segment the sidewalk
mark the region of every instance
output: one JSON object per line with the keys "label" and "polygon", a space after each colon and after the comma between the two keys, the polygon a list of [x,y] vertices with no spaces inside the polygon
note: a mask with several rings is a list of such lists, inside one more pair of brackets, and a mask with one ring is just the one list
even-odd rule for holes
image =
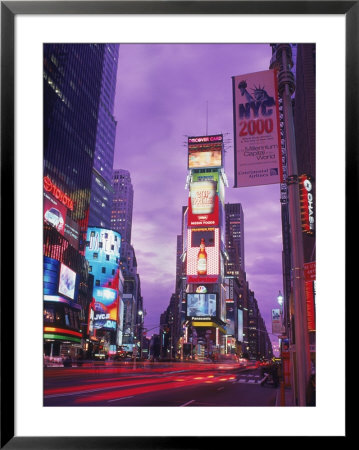
{"label": "sidewalk", "polygon": [[277,390],[276,402],[275,406],[295,406],[294,404],[293,397],[293,393],[291,388],[284,388],[284,392],[282,392],[282,388],[280,386]]}

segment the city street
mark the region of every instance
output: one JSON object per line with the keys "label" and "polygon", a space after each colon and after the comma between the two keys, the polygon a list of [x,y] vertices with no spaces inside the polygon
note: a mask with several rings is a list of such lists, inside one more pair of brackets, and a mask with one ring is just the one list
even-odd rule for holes
{"label": "city street", "polygon": [[124,362],[90,362],[80,367],[65,368],[61,367],[49,367],[44,369],[44,406],[178,406],[182,407],[193,406],[275,406],[276,402],[277,390],[271,386],[260,386],[261,370],[254,365],[239,368],[238,364],[186,363],[137,362],[135,366],[131,360]]}

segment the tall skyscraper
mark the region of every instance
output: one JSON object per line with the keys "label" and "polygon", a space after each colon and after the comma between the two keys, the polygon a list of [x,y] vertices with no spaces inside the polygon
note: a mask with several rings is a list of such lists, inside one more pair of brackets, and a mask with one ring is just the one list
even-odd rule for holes
{"label": "tall skyscraper", "polygon": [[112,115],[114,100],[119,46],[114,44],[45,44],[43,48],[44,114],[43,118],[44,134],[44,324],[44,353],[49,356],[70,354],[74,357],[83,351],[82,343],[88,338],[90,325],[89,320],[90,304],[92,300],[94,280],[85,257],[85,237],[90,218],[92,225],[102,226],[110,220],[110,194],[116,122]]}
{"label": "tall skyscraper", "polygon": [[245,272],[244,253],[244,219],[242,205],[239,203],[231,204],[227,203],[225,206],[225,215],[226,249],[229,256],[229,259],[226,264],[226,274],[229,275],[238,276],[241,270]]}
{"label": "tall skyscraper", "polygon": [[107,221],[106,210],[110,212],[110,190],[114,148],[115,122],[112,115],[114,98],[119,46],[115,44],[44,44],[44,174],[73,200],[73,208],[67,215],[79,224],[82,232],[85,232],[91,217],[91,225],[100,226]]}
{"label": "tall skyscraper", "polygon": [[130,244],[131,242],[132,219],[133,209],[133,201],[134,193],[129,171],[122,169],[113,170],[112,180],[113,195],[111,217],[111,228],[119,232],[122,236],[122,240]]}
{"label": "tall skyscraper", "polygon": [[92,178],[90,208],[89,217],[89,225],[110,228],[111,224],[112,188],[111,189],[116,130],[116,124],[113,113],[116,85],[119,45],[115,44],[107,44],[104,50],[103,57],[103,66],[98,113],[96,139],[94,159],[92,171]]}

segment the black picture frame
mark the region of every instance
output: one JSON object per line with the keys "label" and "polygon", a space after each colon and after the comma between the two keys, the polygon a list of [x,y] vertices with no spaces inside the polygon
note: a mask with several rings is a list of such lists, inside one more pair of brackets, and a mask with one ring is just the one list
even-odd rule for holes
{"label": "black picture frame", "polygon": [[[123,449],[194,448],[222,445],[226,437],[133,437],[32,437],[14,436],[15,412],[14,353],[9,350],[9,342],[15,341],[14,325],[8,318],[14,316],[15,283],[14,264],[14,176],[14,86],[15,16],[19,14],[191,14],[264,14],[268,15],[295,14],[325,15],[330,14],[345,15],[346,25],[346,152],[345,188],[346,224],[346,257],[345,287],[347,294],[353,286],[355,264],[350,264],[348,248],[353,246],[355,220],[349,220],[350,205],[357,205],[358,185],[358,118],[359,96],[358,82],[359,78],[359,1],[172,1],[150,1],[1,1],[1,211],[0,216],[1,236],[1,289],[0,293],[1,307],[1,448],[12,449],[112,449],[119,448]],[[345,439],[349,434],[348,424]],[[266,443],[262,436],[260,443]],[[6,221],[1,221],[6,214]],[[339,291],[344,287],[337,287]]]}

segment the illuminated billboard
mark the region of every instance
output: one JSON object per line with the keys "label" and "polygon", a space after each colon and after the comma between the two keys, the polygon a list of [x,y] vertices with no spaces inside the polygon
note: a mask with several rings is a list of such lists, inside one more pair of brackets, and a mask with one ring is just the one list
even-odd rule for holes
{"label": "illuminated billboard", "polygon": [[305,284],[306,306],[307,304],[307,321],[308,331],[315,331],[316,329],[315,318],[315,281],[306,281]]}
{"label": "illuminated billboard", "polygon": [[102,228],[94,227],[89,227],[87,231],[87,236],[86,259],[95,259],[98,261],[118,262],[118,259],[120,255],[121,241],[121,236],[118,232],[111,230]]}
{"label": "illuminated billboard", "polygon": [[235,165],[235,187],[244,187],[270,184],[283,182],[283,176],[279,114],[277,80],[277,75],[273,69],[254,73],[232,77],[233,85],[234,119]]}
{"label": "illuminated billboard", "polygon": [[49,295],[58,295],[59,277],[59,271],[60,261],[55,259],[44,256],[43,271],[43,292],[44,296]]}
{"label": "illuminated billboard", "polygon": [[193,182],[206,181],[214,181],[217,183],[216,190],[217,194],[222,202],[224,202],[224,196],[225,190],[224,192],[225,187],[224,182],[221,175],[220,174],[220,170],[218,169],[208,169],[210,170],[192,171],[191,176],[191,181]]}
{"label": "illuminated billboard", "polygon": [[55,185],[48,176],[45,176],[43,181],[44,181],[43,187],[45,192],[49,193],[54,198],[60,202],[67,208],[68,208],[73,211],[73,202],[71,198],[67,196],[64,192]]}
{"label": "illuminated billboard", "polygon": [[215,318],[217,314],[217,294],[209,293],[202,294],[194,293],[190,293],[186,295],[187,299],[187,312],[186,314],[188,318],[198,318],[202,317]]}
{"label": "illuminated billboard", "polygon": [[223,148],[223,135],[214,135],[210,136],[188,137],[188,169],[205,168],[219,168],[223,166],[223,156],[222,152]]}
{"label": "illuminated billboard", "polygon": [[120,283],[120,261],[121,235],[115,231],[96,227],[90,227],[87,232],[87,242],[85,255],[89,265],[89,271],[94,277],[93,300],[94,306],[93,328],[98,329],[112,330],[116,331],[118,319],[118,307]]}
{"label": "illuminated billboard", "polygon": [[58,200],[48,193],[44,191],[43,209],[44,217],[45,222],[53,227],[60,233],[64,236],[66,218],[67,212],[67,208]]}
{"label": "illuminated billboard", "polygon": [[228,335],[232,335],[232,337],[235,333],[235,321],[234,304],[233,302],[231,303],[227,303],[226,306],[226,334]]}
{"label": "illuminated billboard", "polygon": [[238,309],[238,320],[237,329],[238,331],[237,335],[238,337],[238,341],[243,342],[243,311],[240,309]]}
{"label": "illuminated billboard", "polygon": [[78,249],[79,245],[79,237],[80,235],[79,230],[79,226],[77,222],[73,220],[68,216],[67,215],[64,231],[64,236],[74,248]]}
{"label": "illuminated billboard", "polygon": [[220,271],[219,256],[220,258],[220,243],[219,228],[206,227],[204,228],[196,228],[188,229],[187,236],[187,252],[186,267],[187,283],[196,283],[200,284],[213,283],[217,282]]}
{"label": "illuminated billboard", "polygon": [[272,309],[272,334],[276,334],[278,335],[282,333],[281,314],[280,309]]}
{"label": "illuminated billboard", "polygon": [[302,231],[309,235],[314,235],[315,228],[314,207],[314,202],[313,185],[312,178],[306,174],[299,176],[300,203],[302,230]]}
{"label": "illuminated billboard", "polygon": [[209,180],[207,181],[197,181],[190,183],[190,195],[188,201],[188,227],[199,226],[219,226],[219,204],[218,195],[216,194],[217,182],[213,180]]}
{"label": "illuminated billboard", "polygon": [[76,278],[76,273],[72,270],[62,263],[61,264],[59,280],[59,286],[58,290],[59,294],[63,294],[64,296],[68,297],[73,300],[74,300],[75,296]]}
{"label": "illuminated billboard", "polygon": [[118,313],[118,294],[116,290],[110,288],[98,287],[94,287],[93,293],[94,305],[94,312],[93,325],[95,329],[103,328],[104,329],[116,329],[117,325]]}

